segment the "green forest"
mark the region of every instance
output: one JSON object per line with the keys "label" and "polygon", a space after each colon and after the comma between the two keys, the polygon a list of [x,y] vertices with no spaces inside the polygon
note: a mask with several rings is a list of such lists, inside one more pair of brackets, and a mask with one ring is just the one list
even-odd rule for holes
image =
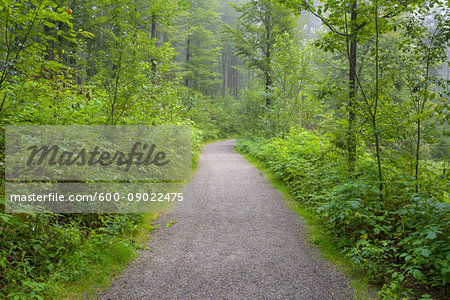
{"label": "green forest", "polygon": [[159,214],[4,214],[5,126],[13,125],[192,125],[194,169],[204,143],[222,139],[237,139],[236,150],[260,163],[285,185],[296,201],[317,220],[350,265],[368,279],[379,299],[444,299],[450,292],[450,127],[449,123],[450,101],[450,9],[446,0],[133,0],[0,0],[0,165],[2,185],[0,192],[0,299],[36,299],[79,298],[86,293],[108,285],[111,276],[121,271],[141,247],[145,234],[155,229],[152,222]]}

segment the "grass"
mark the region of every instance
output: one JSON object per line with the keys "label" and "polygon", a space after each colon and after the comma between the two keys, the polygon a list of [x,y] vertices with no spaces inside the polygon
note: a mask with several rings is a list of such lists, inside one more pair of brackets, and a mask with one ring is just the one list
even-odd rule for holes
{"label": "grass", "polygon": [[328,234],[318,218],[300,202],[295,200],[294,196],[290,192],[286,184],[268,170],[259,160],[252,156],[247,154],[241,154],[246,160],[260,170],[275,188],[280,191],[283,195],[288,207],[296,213],[304,222],[307,235],[311,244],[317,247],[322,257],[333,264],[342,272],[348,276],[352,288],[354,292],[354,299],[360,300],[371,299],[376,299],[376,293],[375,288],[370,285],[368,278],[358,266],[350,262],[341,252],[339,248],[335,237]]}
{"label": "grass", "polygon": [[57,299],[96,299],[96,293],[103,291],[108,288],[113,280],[124,270],[131,260],[136,257],[136,248],[141,249],[145,249],[145,244],[149,241],[150,237],[149,233],[158,227],[152,224],[160,215],[156,213],[144,214],[143,222],[140,224],[134,237],[134,246],[126,242],[126,237],[118,238],[114,241],[110,243],[105,247],[99,248],[89,248],[85,255],[95,255],[100,256],[96,263],[91,265],[88,270],[81,279],[63,287]]}

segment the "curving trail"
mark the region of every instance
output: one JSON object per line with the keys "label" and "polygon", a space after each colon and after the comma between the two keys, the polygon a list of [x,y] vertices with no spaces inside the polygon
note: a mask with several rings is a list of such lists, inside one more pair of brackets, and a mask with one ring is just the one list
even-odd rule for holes
{"label": "curving trail", "polygon": [[143,250],[139,256],[112,285],[109,291],[98,295],[103,299],[312,299],[351,299],[352,295],[346,278],[327,264],[309,244],[302,228],[302,222],[295,213],[288,209],[282,196],[260,173],[233,149],[234,141],[228,140],[207,145],[201,156],[198,168],[187,188],[192,190],[192,196],[166,216],[161,219],[162,225],[178,217],[176,222],[168,228],[160,226],[149,246],[150,250]]}

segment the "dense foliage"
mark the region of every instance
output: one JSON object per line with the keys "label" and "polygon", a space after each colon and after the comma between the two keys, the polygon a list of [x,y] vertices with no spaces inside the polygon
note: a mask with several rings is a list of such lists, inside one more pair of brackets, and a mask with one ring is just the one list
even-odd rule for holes
{"label": "dense foliage", "polygon": [[[307,22],[295,34],[289,29],[271,37],[270,84],[267,88],[267,80],[256,77],[241,93],[241,118],[247,137],[238,141],[238,149],[263,161],[267,168],[288,185],[296,199],[314,211],[350,259],[365,268],[373,281],[383,286],[381,294],[388,298],[421,294],[441,297],[449,292],[449,268],[450,248],[448,236],[449,220],[449,125],[448,52],[450,32],[450,11],[443,1],[326,1],[278,0],[286,6],[279,8],[281,12],[291,7],[291,14],[301,14],[300,22]],[[264,27],[264,21],[254,23],[245,19],[249,31]],[[298,37],[309,27],[309,39]],[[321,23],[311,22],[311,16],[316,17]],[[241,41],[235,40],[239,49]],[[242,27],[238,24],[235,34]]]}
{"label": "dense foliage", "polygon": [[90,280],[90,284],[103,284],[104,278],[116,272],[133,257],[137,244],[134,237],[142,220],[142,215],[99,215],[95,214],[83,215],[56,215],[52,214],[26,215],[15,215],[1,214],[2,230],[0,255],[1,279],[0,286],[3,298],[18,299],[37,299],[67,297],[66,286],[71,283]]}
{"label": "dense foliage", "polygon": [[[154,125],[166,124],[193,126],[193,160],[195,165],[201,145],[205,139],[216,139],[236,132],[237,128],[226,110],[233,110],[233,102],[227,92],[230,87],[236,89],[236,83],[221,87],[219,60],[221,48],[217,36],[222,25],[218,16],[219,6],[218,1],[89,1],[17,1],[0,1],[0,172],[3,178],[4,154],[4,130],[7,125],[25,124],[30,125]],[[145,216],[140,215],[70,214],[4,214],[3,187],[0,194],[0,298],[23,299],[64,297],[67,287],[90,278],[93,284],[110,277],[109,273],[126,264],[138,246],[134,239]],[[190,42],[190,57],[184,57],[179,54],[186,51],[186,41]],[[191,27],[182,26],[187,18]],[[232,60],[232,49],[226,49],[229,54]],[[224,67],[228,77],[230,67]],[[231,11],[229,23],[234,21]]]}
{"label": "dense foliage", "polygon": [[[351,261],[364,267],[375,282],[386,284],[383,294],[393,296],[389,293],[401,291],[406,294],[420,286],[425,286],[430,290],[445,292],[450,280],[450,256],[449,221],[450,204],[442,201],[445,193],[443,188],[448,188],[448,179],[436,178],[431,175],[425,179],[429,185],[438,180],[443,187],[418,194],[414,193],[414,183],[403,180],[403,170],[396,170],[392,176],[397,179],[392,182],[392,191],[390,197],[396,200],[388,205],[380,202],[376,171],[373,160],[369,155],[360,159],[357,168],[358,178],[353,180],[346,175],[345,158],[336,147],[330,137],[299,129],[294,129],[285,138],[261,139],[241,139],[236,146],[239,151],[254,156],[263,162],[267,168],[286,183],[294,196],[323,220],[324,226],[337,237],[337,241]],[[427,290],[423,293],[433,293]]]}
{"label": "dense foliage", "polygon": [[[289,186],[294,196],[320,218],[350,259],[365,268],[373,280],[383,286],[382,294],[387,298],[425,294],[438,297],[449,292],[449,149],[449,70],[450,10],[443,0],[396,1],[362,0],[234,0],[188,0],[114,1],[15,0],[0,2],[0,172],[4,173],[4,126],[17,124],[56,125],[135,125],[185,124],[193,126],[193,160],[195,164],[203,141],[240,136],[247,137],[238,141],[238,149],[259,159]],[[83,215],[11,215],[0,212],[0,298],[52,298],[67,287],[88,278],[95,270],[124,264],[136,249],[135,236],[146,216],[89,214]]]}

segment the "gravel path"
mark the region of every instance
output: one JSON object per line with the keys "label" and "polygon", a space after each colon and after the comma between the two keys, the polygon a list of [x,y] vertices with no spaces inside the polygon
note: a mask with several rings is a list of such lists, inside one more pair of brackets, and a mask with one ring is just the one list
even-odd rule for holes
{"label": "gravel path", "polygon": [[[251,165],[233,149],[234,141],[220,141],[206,146],[201,156],[199,166],[189,185],[192,190],[193,198],[187,208],[180,205],[160,220],[162,224],[149,244],[149,250],[142,251],[139,256],[112,285],[108,292],[98,295],[103,299],[326,299],[352,299],[347,279],[319,257],[317,251],[310,246],[304,233],[302,222],[295,213],[288,209],[281,193],[273,188],[269,182]],[[175,223],[166,229],[163,225],[176,219]]]}

